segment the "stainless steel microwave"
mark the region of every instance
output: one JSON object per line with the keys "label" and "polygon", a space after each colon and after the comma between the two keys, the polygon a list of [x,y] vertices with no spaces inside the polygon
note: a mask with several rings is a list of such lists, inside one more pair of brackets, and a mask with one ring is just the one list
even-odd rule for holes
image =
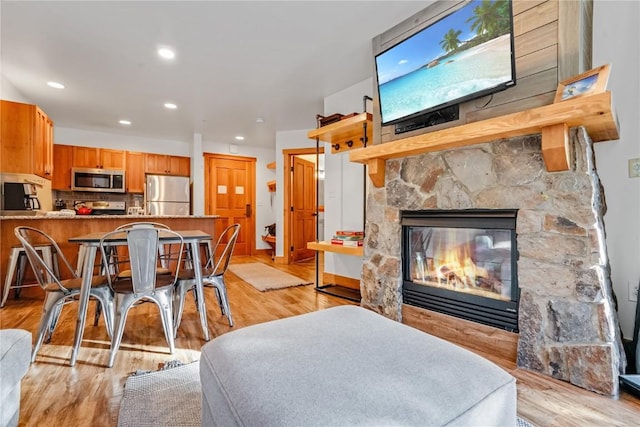
{"label": "stainless steel microwave", "polygon": [[121,170],[82,168],[72,168],[72,191],[79,191],[104,192],[125,193],[125,171]]}

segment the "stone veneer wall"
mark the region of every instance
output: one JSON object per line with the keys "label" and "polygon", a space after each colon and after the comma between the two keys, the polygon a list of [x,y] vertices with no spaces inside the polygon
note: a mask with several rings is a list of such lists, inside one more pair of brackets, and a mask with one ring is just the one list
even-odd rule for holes
{"label": "stone veneer wall", "polygon": [[518,280],[521,288],[517,366],[542,373],[603,394],[618,395],[618,374],[624,372],[625,360],[613,297],[604,237],[603,217],[606,210],[603,191],[595,167],[592,143],[584,128],[571,129],[572,171],[547,173],[542,160],[540,134],[495,141],[491,143],[386,161],[386,185],[382,188],[370,187],[368,195],[365,252],[361,286],[362,305],[393,319],[400,320],[402,299],[401,227],[399,222],[401,210],[437,209],[506,208],[517,209]]}

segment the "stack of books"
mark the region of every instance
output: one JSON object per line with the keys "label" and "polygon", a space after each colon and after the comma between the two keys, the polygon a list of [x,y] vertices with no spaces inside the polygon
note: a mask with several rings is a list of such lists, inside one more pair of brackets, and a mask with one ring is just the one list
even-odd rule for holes
{"label": "stack of books", "polygon": [[331,240],[331,244],[339,245],[356,247],[363,246],[364,235],[364,231],[342,230],[338,230],[333,236]]}

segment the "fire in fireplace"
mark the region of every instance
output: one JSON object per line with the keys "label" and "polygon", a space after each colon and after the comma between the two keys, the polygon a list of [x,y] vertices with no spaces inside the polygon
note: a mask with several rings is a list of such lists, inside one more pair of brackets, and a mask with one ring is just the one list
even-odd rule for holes
{"label": "fire in fireplace", "polygon": [[467,210],[437,210],[403,211],[401,215],[403,268],[403,302],[412,305],[515,332],[518,332],[518,305],[516,227],[517,210],[489,210],[471,209]]}

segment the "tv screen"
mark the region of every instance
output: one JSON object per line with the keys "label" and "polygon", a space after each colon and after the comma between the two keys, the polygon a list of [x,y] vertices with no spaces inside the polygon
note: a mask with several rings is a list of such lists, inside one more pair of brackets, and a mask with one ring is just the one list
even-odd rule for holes
{"label": "tv screen", "polygon": [[515,61],[513,47],[513,26],[511,0],[474,0],[469,2],[463,2],[454,10],[442,18],[376,56],[375,60],[382,125],[387,125],[502,90],[515,84]]}

